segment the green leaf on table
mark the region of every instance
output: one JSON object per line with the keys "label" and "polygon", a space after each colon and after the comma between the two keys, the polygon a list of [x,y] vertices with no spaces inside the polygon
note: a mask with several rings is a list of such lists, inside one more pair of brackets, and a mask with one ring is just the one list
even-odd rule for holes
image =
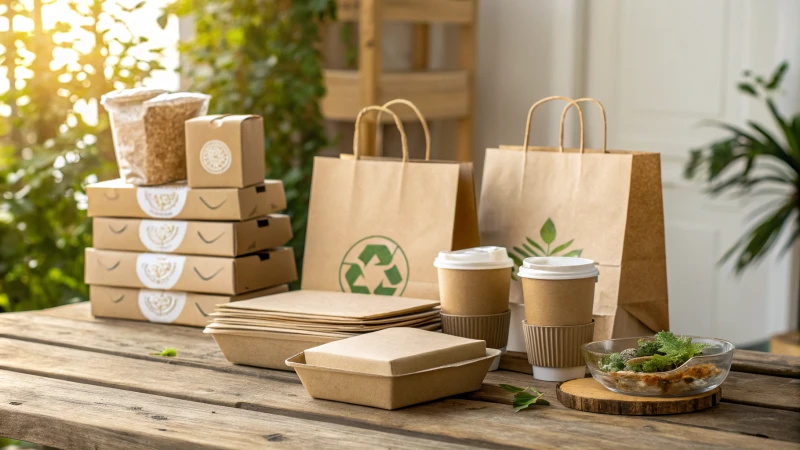
{"label": "green leaf on table", "polygon": [[522,388],[506,384],[500,384],[500,387],[509,392],[515,393],[512,403],[515,413],[534,405],[550,406],[550,404],[547,400],[543,399],[543,394],[535,388],[531,387]]}
{"label": "green leaf on table", "polygon": [[511,385],[505,384],[500,384],[499,386],[503,389],[509,392],[513,393],[524,392],[526,388],[522,388]]}
{"label": "green leaf on table", "polygon": [[556,236],[556,229],[554,224],[549,217],[542,227],[540,231],[540,235],[542,239],[545,243],[549,245],[555,240]]}
{"label": "green leaf on table", "polygon": [[173,357],[177,356],[177,352],[175,348],[170,348],[169,347],[165,348],[160,352],[155,352],[150,354],[156,356],[169,357]]}

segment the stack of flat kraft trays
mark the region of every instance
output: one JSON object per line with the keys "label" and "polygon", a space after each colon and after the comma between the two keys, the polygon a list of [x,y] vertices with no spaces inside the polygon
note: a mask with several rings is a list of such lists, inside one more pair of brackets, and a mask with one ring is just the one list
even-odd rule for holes
{"label": "stack of flat kraft trays", "polygon": [[130,183],[123,179],[100,182],[87,187],[89,216],[93,218],[93,247],[85,250],[85,282],[90,285],[90,298],[93,316],[117,318],[202,327],[206,325],[216,305],[288,291],[288,284],[297,279],[293,249],[283,246],[293,237],[289,216],[275,213],[287,207],[282,181],[265,179],[263,124],[261,117],[249,115],[195,116],[185,122],[185,152],[187,180],[154,186]]}

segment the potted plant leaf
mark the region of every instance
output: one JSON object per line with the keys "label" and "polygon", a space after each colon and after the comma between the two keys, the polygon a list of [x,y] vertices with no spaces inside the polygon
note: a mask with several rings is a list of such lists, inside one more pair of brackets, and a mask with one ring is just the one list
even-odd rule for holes
{"label": "potted plant leaf", "polygon": [[747,122],[747,127],[741,127],[719,122],[713,124],[731,133],[726,137],[691,151],[690,159],[683,174],[687,178],[701,178],[709,183],[708,192],[713,195],[730,192],[740,194],[758,195],[769,194],[775,197],[775,201],[767,202],[755,212],[751,227],[722,257],[721,263],[734,259],[734,267],[737,274],[761,260],[772,250],[784,230],[788,233],[789,239],[780,251],[784,253],[795,245],[800,237],[800,112],[788,118],[778,110],[773,98],[777,93],[789,67],[787,62],[782,62],[768,78],[745,71],[745,80],[738,84],[739,91],[762,101],[766,104],[777,131],[773,133],[761,124],[751,120]]}

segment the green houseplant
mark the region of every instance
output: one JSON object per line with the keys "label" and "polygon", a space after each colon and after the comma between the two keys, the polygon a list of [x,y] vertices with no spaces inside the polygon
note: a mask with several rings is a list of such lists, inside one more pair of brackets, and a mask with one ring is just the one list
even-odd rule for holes
{"label": "green houseplant", "polygon": [[774,199],[764,203],[755,210],[756,222],[722,257],[721,263],[734,259],[734,267],[737,274],[761,260],[770,252],[784,231],[790,234],[781,252],[785,253],[795,245],[800,237],[800,112],[788,118],[779,111],[773,99],[789,67],[787,62],[782,62],[768,78],[745,71],[745,80],[738,84],[739,91],[764,102],[775,124],[778,133],[772,133],[762,125],[751,120],[747,122],[748,129],[722,123],[715,124],[731,133],[728,137],[715,141],[701,148],[691,150],[691,155],[684,174],[686,178],[700,177],[709,183],[708,191],[713,195],[731,192],[759,197],[769,195]]}
{"label": "green houseplant", "polygon": [[724,254],[721,263],[735,258],[735,269],[738,273],[764,258],[772,249],[782,232],[787,229],[790,234],[783,251],[792,248],[800,237],[800,113],[796,113],[791,117],[784,116],[777,107],[772,96],[778,93],[782,81],[788,70],[788,63],[782,62],[769,77],[744,72],[746,79],[737,85],[740,92],[765,102],[778,132],[773,134],[762,125],[751,120],[747,122],[747,128],[721,123],[714,124],[728,131],[731,135],[700,148],[691,150],[690,160],[685,168],[685,178],[702,178],[710,184],[708,190],[713,196],[729,192],[753,195],[769,194],[778,199],[766,203],[756,211],[758,219],[756,224]]}

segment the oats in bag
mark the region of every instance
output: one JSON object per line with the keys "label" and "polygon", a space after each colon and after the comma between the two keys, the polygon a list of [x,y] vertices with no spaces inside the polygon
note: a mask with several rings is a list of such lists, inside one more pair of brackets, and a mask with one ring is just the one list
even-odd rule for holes
{"label": "oats in bag", "polygon": [[186,167],[184,122],[189,119],[206,114],[210,96],[196,93],[166,93],[162,89],[136,88],[125,90],[115,91],[103,96],[101,102],[108,112],[110,116],[115,149],[120,175],[126,182],[139,185],[155,185],[186,179]]}

